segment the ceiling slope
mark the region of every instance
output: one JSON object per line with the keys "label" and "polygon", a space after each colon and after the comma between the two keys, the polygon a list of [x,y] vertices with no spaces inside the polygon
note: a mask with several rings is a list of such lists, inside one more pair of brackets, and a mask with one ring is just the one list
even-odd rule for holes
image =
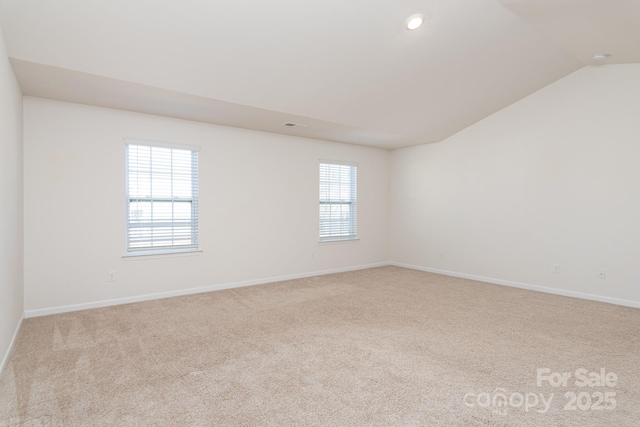
{"label": "ceiling slope", "polygon": [[[12,66],[17,76],[24,95],[137,112],[274,133],[278,133],[359,145],[366,145],[378,148],[410,146],[420,144],[420,140],[411,136],[379,132],[283,113],[213,99],[99,76],[15,59],[11,59]],[[284,123],[292,123],[303,124],[305,127],[285,127]]]}
{"label": "ceiling slope", "polygon": [[612,55],[606,62],[610,64],[633,63],[640,63],[640,0],[500,0],[505,6],[524,21],[528,23],[539,33],[577,59],[586,64],[598,65],[598,61],[593,59],[594,54],[601,53]]}
{"label": "ceiling slope", "polygon": [[[368,0],[271,0],[208,1],[128,0],[93,1],[81,0],[0,0],[0,19],[12,63],[25,94],[221,124],[386,148],[437,142],[585,65],[595,42],[578,43],[578,38],[559,37],[558,22],[567,22],[566,34],[581,30],[564,8],[554,8],[549,0],[400,0],[396,1]],[[404,29],[405,18],[417,11],[426,15],[425,25],[414,32]],[[558,0],[592,17],[600,8],[591,8],[589,0]],[[303,122],[307,128],[282,128],[283,121]],[[608,19],[614,23],[616,14],[629,12],[621,6]],[[606,0],[622,4],[628,0]]]}

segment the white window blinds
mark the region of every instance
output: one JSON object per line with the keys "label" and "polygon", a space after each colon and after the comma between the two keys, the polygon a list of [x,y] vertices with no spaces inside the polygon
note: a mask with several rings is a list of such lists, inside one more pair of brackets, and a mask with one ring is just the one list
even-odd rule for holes
{"label": "white window blinds", "polygon": [[127,229],[126,234],[127,254],[144,253],[156,253],[194,250],[198,249],[198,154],[197,149],[176,148],[165,144],[160,145],[126,141],[127,217]]}
{"label": "white window blinds", "polygon": [[353,165],[321,162],[320,167],[320,240],[340,240],[353,239],[357,237],[357,166]]}

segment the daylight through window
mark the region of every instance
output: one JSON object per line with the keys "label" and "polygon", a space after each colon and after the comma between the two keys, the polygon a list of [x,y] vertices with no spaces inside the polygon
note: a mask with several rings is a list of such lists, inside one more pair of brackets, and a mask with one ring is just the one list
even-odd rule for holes
{"label": "daylight through window", "polygon": [[198,249],[198,149],[175,148],[170,146],[158,146],[135,143],[126,143],[127,177],[127,232],[126,238],[128,254],[188,251]]}
{"label": "daylight through window", "polygon": [[320,162],[320,241],[335,240],[348,240],[357,238],[357,165]]}

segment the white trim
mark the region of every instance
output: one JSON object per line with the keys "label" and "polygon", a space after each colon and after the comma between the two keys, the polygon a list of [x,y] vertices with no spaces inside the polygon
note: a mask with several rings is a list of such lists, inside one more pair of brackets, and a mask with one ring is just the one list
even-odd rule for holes
{"label": "white trim", "polygon": [[138,145],[156,147],[176,149],[194,151],[199,152],[201,148],[200,146],[192,145],[188,144],[171,142],[163,141],[158,141],[141,139],[133,138],[124,138],[125,145]]}
{"label": "white trim", "polygon": [[475,275],[394,262],[381,262],[377,263],[342,268],[257,279],[179,290],[105,300],[88,303],[39,309],[26,310],[15,332],[10,345],[0,367],[0,375],[13,345],[23,318],[29,318],[96,308],[181,296],[256,285],[337,273],[353,271],[390,265],[405,268],[472,280],[499,285],[570,297],[636,308],[640,308],[640,301],[636,301],[547,287],[479,276]]}
{"label": "white trim", "polygon": [[640,301],[629,300],[586,293],[542,286],[516,282],[500,279],[490,278],[463,273],[459,273],[450,271],[412,265],[395,262],[389,262],[389,265],[416,270],[434,273],[449,276],[479,281],[499,285],[558,295],[606,303],[635,308],[640,308]]}
{"label": "white trim", "polygon": [[323,159],[319,159],[319,164],[331,164],[349,166],[354,166],[358,168],[359,164],[355,162],[338,160]]}
{"label": "white trim", "polygon": [[171,250],[159,252],[145,251],[125,253],[122,254],[122,258],[127,261],[132,260],[156,259],[163,258],[179,257],[200,255],[204,251],[201,249],[191,249],[189,250]]}
{"label": "white trim", "polygon": [[0,377],[3,373],[14,345],[23,320],[25,316],[24,312],[21,316],[19,321],[15,329],[14,333],[7,349],[0,364]]}
{"label": "white trim", "polygon": [[360,240],[360,238],[358,237],[349,237],[339,238],[336,237],[332,238],[328,238],[319,240],[318,243],[320,245],[351,242],[356,242]]}
{"label": "white trim", "polygon": [[386,262],[370,264],[297,274],[234,282],[180,290],[162,292],[137,296],[119,298],[80,304],[38,309],[26,310],[24,314],[24,318],[29,318],[96,308],[167,298],[208,292],[283,281],[310,277],[365,269],[390,265]]}

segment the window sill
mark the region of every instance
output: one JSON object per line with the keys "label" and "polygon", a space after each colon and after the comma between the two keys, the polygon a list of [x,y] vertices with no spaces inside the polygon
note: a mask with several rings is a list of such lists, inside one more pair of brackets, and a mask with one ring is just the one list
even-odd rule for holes
{"label": "window sill", "polygon": [[177,257],[196,256],[201,254],[204,251],[200,249],[194,249],[192,250],[176,251],[154,252],[126,253],[121,256],[126,261],[133,261],[138,260],[153,259],[170,258]]}
{"label": "window sill", "polygon": [[318,241],[318,243],[322,245],[327,244],[338,244],[343,243],[356,242],[360,240],[360,238],[358,237],[349,237],[347,238],[341,238],[323,239]]}

